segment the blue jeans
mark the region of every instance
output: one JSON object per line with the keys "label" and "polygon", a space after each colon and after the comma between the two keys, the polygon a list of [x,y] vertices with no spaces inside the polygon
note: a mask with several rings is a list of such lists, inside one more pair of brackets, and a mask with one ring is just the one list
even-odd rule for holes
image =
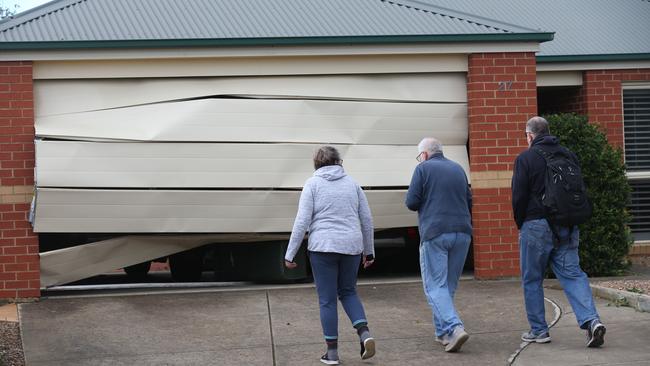
{"label": "blue jeans", "polygon": [[453,303],[453,299],[463,268],[468,251],[471,239],[470,235],[463,233],[444,233],[430,240],[423,241],[420,246],[420,265],[424,291],[433,314],[433,320],[436,330],[436,336],[440,337],[446,334],[450,334],[454,328],[463,324],[457,313]]}
{"label": "blue jeans", "polygon": [[538,219],[524,222],[519,235],[521,272],[527,318],[533,332],[539,334],[548,331],[548,326],[545,318],[544,295],[542,284],[547,266],[550,262],[551,268],[560,282],[575,314],[578,323],[581,328],[586,329],[590,321],[598,318],[587,276],[580,268],[578,251],[579,243],[579,230],[576,226],[572,231],[564,226],[557,229],[560,242],[556,247],[553,242],[553,234],[546,219]]}
{"label": "blue jeans", "polygon": [[361,255],[347,255],[336,253],[308,252],[319,300],[320,318],[324,336],[326,340],[333,340],[338,338],[338,322],[337,295],[353,326],[362,323],[367,323],[364,309],[356,290],[357,275],[361,260]]}

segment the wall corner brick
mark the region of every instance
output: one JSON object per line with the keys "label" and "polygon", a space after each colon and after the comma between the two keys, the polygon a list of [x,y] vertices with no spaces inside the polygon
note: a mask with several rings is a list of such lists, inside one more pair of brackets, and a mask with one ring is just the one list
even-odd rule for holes
{"label": "wall corner brick", "polygon": [[34,177],[34,120],[32,62],[19,61],[21,62],[0,62],[0,68],[3,72],[0,76],[0,298],[16,300],[40,297],[40,273],[38,251],[38,238],[32,230],[28,221],[29,209],[32,197]]}
{"label": "wall corner brick", "polygon": [[520,52],[516,53],[486,53],[469,55],[468,89],[469,153],[472,176],[474,236],[473,236],[475,277],[481,279],[512,277],[519,276],[519,263],[518,232],[512,216],[510,183],[515,157],[528,146],[524,134],[526,121],[537,114],[537,105],[535,56],[533,52]]}

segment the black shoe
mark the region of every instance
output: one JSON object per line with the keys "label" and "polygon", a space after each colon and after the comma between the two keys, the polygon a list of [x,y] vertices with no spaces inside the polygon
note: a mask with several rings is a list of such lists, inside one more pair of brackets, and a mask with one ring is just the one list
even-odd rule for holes
{"label": "black shoe", "polygon": [[338,359],[334,360],[330,360],[328,357],[327,353],[320,358],[320,362],[321,362],[328,365],[339,365],[339,361]]}
{"label": "black shoe", "polygon": [[371,336],[363,341],[360,342],[360,346],[361,350],[360,351],[361,359],[365,360],[370,358],[374,356],[375,354],[375,341]]}
{"label": "black shoe", "polygon": [[606,328],[597,318],[591,321],[587,330],[587,347],[593,348],[602,346],[604,342],[604,336],[606,332]]}

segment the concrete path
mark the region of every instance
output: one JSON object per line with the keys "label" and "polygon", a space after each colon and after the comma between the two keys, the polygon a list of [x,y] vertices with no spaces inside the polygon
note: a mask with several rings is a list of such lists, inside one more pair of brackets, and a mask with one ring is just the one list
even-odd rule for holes
{"label": "concrete path", "polygon": [[[318,360],[324,349],[321,333],[315,290],[307,285],[281,289],[253,290],[151,295],[77,298],[53,298],[19,306],[27,366],[61,365],[322,365]],[[608,307],[606,301],[598,300],[598,308],[608,328],[605,347],[598,350],[584,348],[584,332],[579,330],[561,291],[546,289],[547,297],[563,311],[552,331],[553,343],[527,346],[513,359],[520,346],[519,336],[527,327],[519,281],[462,281],[456,302],[471,337],[459,354],[448,354],[432,340],[431,316],[419,283],[361,285],[359,289],[368,315],[372,332],[377,341],[377,354],[372,360],[360,361],[357,338],[344,313],[340,311],[339,353],[343,365],[508,365],[510,358],[514,365],[598,365],[603,364],[650,365],[650,352],[647,345],[650,333],[650,314],[637,312],[629,308]],[[560,314],[549,301],[546,315],[550,321]]]}
{"label": "concrete path", "polygon": [[575,316],[562,290],[545,289],[545,296],[557,302],[561,309],[562,315],[559,321],[550,331],[552,342],[548,344],[532,344],[525,349],[513,364],[517,366],[556,365],[588,365],[592,366],[607,365],[645,366],[650,365],[650,313],[639,312],[630,307],[617,307],[601,299],[597,299],[597,307],[603,323],[607,326],[606,341],[602,348],[592,349],[585,348],[586,335],[584,331],[578,328]]}

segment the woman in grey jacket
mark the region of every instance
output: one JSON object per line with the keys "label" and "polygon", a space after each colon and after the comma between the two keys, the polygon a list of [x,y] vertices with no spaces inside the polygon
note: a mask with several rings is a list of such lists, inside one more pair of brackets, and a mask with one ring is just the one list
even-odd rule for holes
{"label": "woman in grey jacket", "polygon": [[366,360],[375,354],[375,341],[370,335],[363,306],[357,294],[356,287],[357,276],[360,262],[367,269],[374,261],[374,237],[371,213],[364,193],[358,184],[344,172],[339,153],[334,147],[324,146],[317,151],[314,157],[315,174],[305,182],[300,198],[299,206],[285,258],[285,265],[291,269],[297,266],[293,261],[307,231],[309,231],[308,244],[308,251],[319,300],[321,322],[328,352],[321,357],[321,362],[330,365],[339,365],[337,346],[338,333],[337,295],[360,338],[361,358]]}

